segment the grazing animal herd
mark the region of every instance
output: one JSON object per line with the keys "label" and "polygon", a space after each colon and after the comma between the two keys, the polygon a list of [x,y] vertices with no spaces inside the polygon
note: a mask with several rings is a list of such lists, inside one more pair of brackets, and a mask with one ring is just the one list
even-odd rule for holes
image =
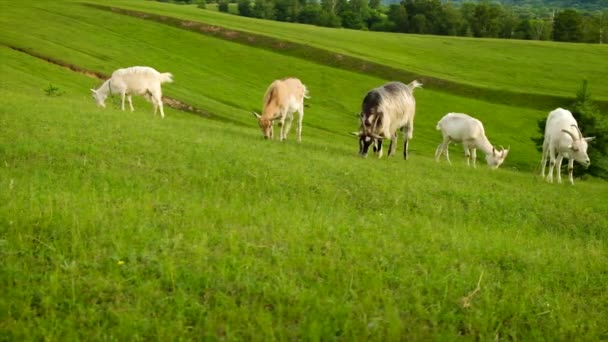
{"label": "grazing animal herd", "polygon": [[[408,143],[413,137],[414,122],[416,102],[414,96],[414,90],[423,85],[415,80],[406,85],[400,82],[390,82],[369,91],[365,96],[361,106],[359,131],[351,133],[359,138],[359,154],[365,158],[371,145],[378,158],[383,157],[382,143],[385,138],[390,140],[388,156],[395,155],[397,140],[397,131],[402,129],[404,141],[403,159],[408,159]],[[568,159],[569,182],[573,184],[573,164],[575,160],[587,168],[591,164],[587,152],[587,142],[595,138],[583,136],[571,112],[565,109],[558,108],[550,112],[546,123],[541,163],[542,167],[541,174],[544,179],[547,160],[549,160],[548,181],[553,183],[553,171],[556,167],[557,181],[561,184],[561,165],[564,157]],[[265,139],[273,138],[273,123],[277,121],[280,128],[280,141],[285,140],[291,127],[294,112],[298,114],[297,141],[301,143],[302,125],[304,113],[304,99],[309,98],[306,86],[297,77],[273,81],[264,94],[262,115],[253,112]],[[443,153],[450,164],[448,149],[450,142],[463,144],[467,165],[473,164],[476,168],[476,149],[481,150],[485,154],[487,163],[491,168],[497,169],[505,160],[511,149],[496,149],[487,138],[481,121],[464,113],[447,113],[437,124],[436,128],[442,133],[443,139],[435,151],[435,158],[438,162]],[[121,97],[121,108],[124,112],[125,97],[133,111],[131,95],[140,95],[153,104],[154,114],[160,109],[161,118],[164,118],[161,84],[172,81],[172,73],[160,73],[151,67],[135,66],[114,71],[111,77],[97,89],[91,89],[93,97],[99,106],[104,107],[107,97],[118,93]]]}

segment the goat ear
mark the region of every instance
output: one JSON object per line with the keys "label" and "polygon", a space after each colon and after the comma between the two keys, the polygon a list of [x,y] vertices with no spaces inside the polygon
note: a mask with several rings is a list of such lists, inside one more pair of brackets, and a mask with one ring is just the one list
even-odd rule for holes
{"label": "goat ear", "polygon": [[94,89],[90,89],[92,93],[96,94],[98,92]]}
{"label": "goat ear", "polygon": [[373,137],[376,139],[383,139],[385,138],[377,134],[373,133],[372,136]]}
{"label": "goat ear", "polygon": [[359,137],[363,134],[360,132],[350,132],[350,134],[355,136]]}
{"label": "goat ear", "polygon": [[496,157],[496,149],[493,147],[492,152],[494,157],[495,155]]}
{"label": "goat ear", "polygon": [[585,137],[584,140],[586,140],[588,142],[594,140],[595,140],[596,137]]}
{"label": "goat ear", "polygon": [[258,119],[260,119],[261,116],[257,113],[252,111],[252,114]]}

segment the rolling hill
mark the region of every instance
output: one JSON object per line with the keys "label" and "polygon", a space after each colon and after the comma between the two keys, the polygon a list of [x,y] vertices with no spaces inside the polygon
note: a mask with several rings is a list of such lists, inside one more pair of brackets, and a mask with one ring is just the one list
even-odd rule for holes
{"label": "rolling hill", "polygon": [[[7,340],[176,340],[293,340],[544,339],[606,339],[607,232],[605,224],[608,184],[594,179],[577,180],[576,186],[547,184],[534,173],[540,159],[531,142],[537,120],[547,114],[534,106],[515,106],[462,96],[433,85],[416,91],[418,106],[410,160],[357,158],[357,142],[347,133],[356,129],[360,101],[367,90],[388,81],[378,75],[209,35],[69,1],[3,5],[0,15],[0,256],[0,332]],[[121,112],[115,98],[106,109],[96,108],[88,92],[116,68],[130,65],[149,65],[174,74],[175,83],[163,85],[164,95],[200,110],[203,116],[167,107],[165,120],[152,116],[151,105],[138,97],[134,112]],[[513,152],[500,170],[466,168],[460,149],[453,148],[452,165],[434,162],[433,153],[440,140],[435,123],[447,111],[463,111],[483,119],[491,142],[511,146]],[[263,91],[272,80],[287,76],[300,77],[311,91],[304,117],[303,141],[264,141],[249,111],[260,108]],[[224,31],[245,27],[251,22],[185,7],[134,1],[118,1],[111,4],[217,25],[225,19]],[[342,30],[326,30],[313,43],[314,33],[301,32],[310,45],[335,54]],[[303,27],[268,25],[255,33],[284,39]],[[517,88],[498,67],[495,83],[480,76],[474,87]],[[565,69],[547,59],[547,67],[568,74],[580,65],[572,59]],[[352,56],[363,58],[368,45],[352,41]],[[594,61],[602,50],[572,52]],[[449,72],[415,71],[445,78],[459,70],[457,65]],[[537,94],[569,96],[571,92],[546,89]],[[370,60],[381,65],[391,58],[389,51]],[[546,44],[542,48],[549,53],[570,45]],[[452,43],[467,51],[467,40],[454,39]],[[535,68],[522,63],[521,76]]]}

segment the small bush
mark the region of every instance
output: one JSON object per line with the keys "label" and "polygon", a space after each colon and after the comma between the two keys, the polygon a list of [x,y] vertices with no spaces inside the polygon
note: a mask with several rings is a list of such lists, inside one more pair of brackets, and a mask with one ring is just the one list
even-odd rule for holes
{"label": "small bush", "polygon": [[62,95],[66,92],[60,90],[60,89],[52,84],[48,84],[50,85],[45,89],[44,90],[45,94],[50,97],[57,97]]}
{"label": "small bush", "polygon": [[218,10],[221,12],[228,13],[229,9],[228,1],[223,0],[218,3]]}

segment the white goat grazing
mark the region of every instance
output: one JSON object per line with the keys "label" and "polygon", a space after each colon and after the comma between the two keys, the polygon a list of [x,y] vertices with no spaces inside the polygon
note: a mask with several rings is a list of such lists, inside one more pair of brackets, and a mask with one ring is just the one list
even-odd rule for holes
{"label": "white goat grazing", "polygon": [[550,163],[547,180],[553,182],[553,170],[557,163],[557,181],[561,184],[561,164],[564,157],[569,159],[568,166],[570,184],[574,184],[573,179],[573,162],[575,160],[587,168],[590,164],[590,160],[587,154],[588,141],[594,140],[594,137],[590,137],[584,138],[571,112],[562,108],[558,108],[550,112],[546,122],[542,156],[542,168],[541,175],[545,178],[545,168],[548,157],[550,159]]}
{"label": "white goat grazing", "polygon": [[487,162],[490,167],[496,169],[503,163],[509,152],[509,149],[505,149],[501,147],[501,151],[497,151],[486,137],[483,125],[479,120],[465,114],[457,113],[447,113],[437,124],[436,129],[441,131],[443,136],[443,141],[437,148],[435,155],[436,160],[439,161],[442,154],[445,153],[446,159],[450,162],[449,158],[448,147],[451,142],[462,143],[467,161],[467,165],[470,165],[470,159],[472,159],[473,167],[476,167],[476,149],[479,149],[485,153]]}
{"label": "white goat grazing", "polygon": [[364,98],[361,108],[360,119],[361,122],[359,132],[351,133],[359,137],[359,154],[364,157],[367,156],[369,146],[373,144],[378,157],[382,157],[382,140],[385,138],[391,139],[391,143],[389,147],[389,156],[393,155],[396,150],[397,138],[397,130],[402,128],[404,136],[404,159],[408,160],[408,141],[412,139],[413,135],[416,102],[413,95],[414,89],[423,86],[420,82],[414,80],[410,84],[406,85],[400,82],[391,82],[383,85],[368,92]]}
{"label": "white goat grazing", "polygon": [[131,111],[135,110],[132,104],[131,95],[140,95],[144,97],[154,105],[154,115],[160,106],[160,114],[163,119],[164,114],[162,99],[161,83],[172,82],[172,73],[161,73],[150,67],[140,66],[128,67],[130,68],[119,69],[113,72],[111,78],[105,81],[97,90],[91,89],[93,97],[96,101],[98,105],[105,108],[105,101],[108,95],[116,94],[120,94],[121,98],[121,108],[124,112],[125,106],[125,95],[129,103]]}
{"label": "white goat grazing", "polygon": [[304,104],[303,102],[304,98],[310,98],[306,87],[298,78],[287,78],[273,81],[266,91],[263,101],[263,111],[261,116],[255,112],[252,113],[257,119],[265,139],[273,138],[273,121],[278,119],[280,128],[280,141],[286,139],[291,126],[294,111],[298,113],[297,141],[301,142],[302,125]]}

